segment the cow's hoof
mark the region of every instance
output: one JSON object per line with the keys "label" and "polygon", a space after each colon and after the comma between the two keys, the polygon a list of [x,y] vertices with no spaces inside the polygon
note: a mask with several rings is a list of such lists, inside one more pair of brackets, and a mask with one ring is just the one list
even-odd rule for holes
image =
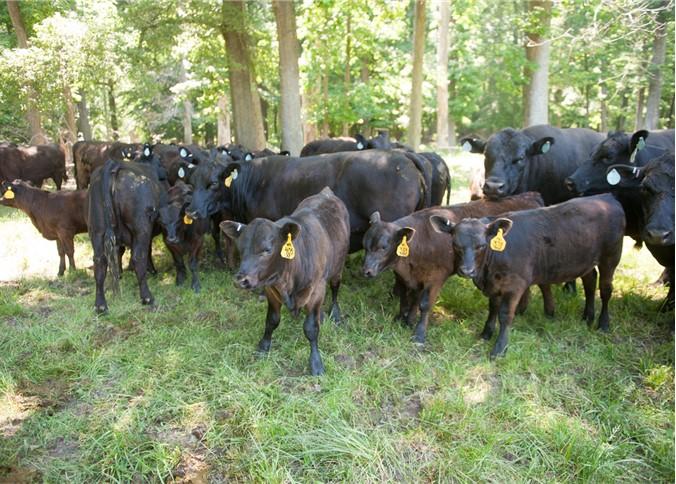
{"label": "cow's hoof", "polygon": [[507,352],[507,348],[502,349],[498,349],[494,348],[491,352],[489,356],[490,361],[494,361],[498,358],[504,357],[505,356]]}
{"label": "cow's hoof", "polygon": [[96,313],[100,315],[102,314],[106,314],[108,312],[108,308],[107,305],[96,305],[95,308]]}
{"label": "cow's hoof", "polygon": [[311,364],[311,372],[313,376],[320,376],[324,374],[325,370],[323,364],[320,362],[316,364]]}
{"label": "cow's hoof", "polygon": [[271,341],[269,340],[261,340],[258,345],[257,352],[258,353],[262,355],[268,355],[266,354],[270,351],[271,345]]}

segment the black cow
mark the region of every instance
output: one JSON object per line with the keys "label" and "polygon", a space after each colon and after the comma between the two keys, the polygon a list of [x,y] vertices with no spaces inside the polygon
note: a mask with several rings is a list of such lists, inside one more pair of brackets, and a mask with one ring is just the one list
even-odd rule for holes
{"label": "black cow", "polygon": [[55,183],[57,190],[61,189],[62,182],[68,179],[65,166],[65,156],[59,144],[50,144],[31,146],[18,146],[11,143],[0,147],[0,181],[12,181],[18,179],[30,182],[39,189],[47,178],[51,178]]}
{"label": "black cow", "polygon": [[141,145],[137,143],[126,143],[118,141],[112,142],[88,141],[79,141],[74,144],[72,149],[73,153],[74,167],[77,189],[83,189],[89,186],[91,176],[95,169],[104,164],[106,160],[111,159],[117,161],[132,161],[138,156],[141,149]]}
{"label": "black cow", "polygon": [[429,179],[423,166],[417,165],[416,160],[399,151],[368,150],[361,152],[342,152],[313,157],[300,158],[277,156],[255,159],[249,162],[224,164],[218,163],[199,164],[190,179],[194,187],[192,200],[187,212],[193,219],[204,218],[224,209],[231,214],[233,220],[246,223],[257,217],[263,217],[275,220],[291,213],[300,201],[327,186],[345,203],[350,216],[351,238],[350,250],[360,250],[363,233],[367,230],[370,214],[377,209],[384,220],[393,220],[430,205]]}
{"label": "black cow", "polygon": [[338,138],[328,138],[315,140],[308,143],[301,149],[300,157],[306,157],[315,156],[320,154],[333,153],[347,151],[356,151],[360,149],[356,138],[344,137]]}
{"label": "black cow", "polygon": [[87,232],[87,191],[83,190],[51,192],[38,189],[21,180],[16,180],[12,182],[0,182],[0,204],[20,209],[29,216],[33,224],[45,239],[56,241],[60,260],[58,275],[63,276],[66,266],[65,257],[68,257],[71,270],[75,270],[74,255],[74,235]]}
{"label": "black cow", "polygon": [[283,150],[278,153],[265,147],[263,150],[257,150],[251,151],[239,144],[231,144],[233,143],[227,145],[218,147],[217,150],[225,154],[233,161],[249,161],[255,158],[259,158],[277,155],[286,156],[290,156],[290,152],[286,150]]}
{"label": "black cow", "polygon": [[96,285],[96,311],[100,313],[106,312],[108,308],[105,297],[104,286],[107,269],[111,271],[113,291],[119,292],[119,271],[118,248],[123,245],[131,248],[131,261],[137,276],[142,304],[153,304],[153,297],[147,284],[148,259],[159,213],[159,208],[163,205],[162,198],[166,198],[166,172],[162,167],[157,157],[152,154],[150,147],[146,146],[141,154],[140,163],[132,163],[109,160],[92,174],[91,183],[89,190],[89,234],[94,253],[94,266]]}
{"label": "black cow", "polygon": [[283,303],[296,316],[301,309],[306,312],[304,331],[311,347],[310,366],[313,375],[324,374],[324,368],[318,348],[319,327],[323,317],[322,307],[328,282],[332,293],[331,318],[338,324],[341,318],[337,298],[343,268],[348,251],[350,228],[347,209],[341,200],[327,187],[317,194],[304,199],[290,215],[275,221],[256,217],[248,226],[228,220],[220,225],[227,236],[236,241],[241,257],[241,264],[236,277],[238,284],[245,289],[264,288],[268,303],[268,307],[264,334],[258,345],[259,352],[269,352],[272,334],[280,323],[280,310]]}
{"label": "black cow", "polygon": [[[482,334],[483,339],[490,339],[494,331],[496,316],[500,321],[500,332],[490,358],[504,354],[507,348],[509,330],[521,297],[534,283],[541,287],[582,277],[585,295],[584,319],[591,325],[594,318],[594,296],[598,271],[602,308],[598,321],[600,330],[609,330],[608,303],[611,297],[613,275],[621,256],[625,222],[624,213],[620,204],[612,195],[605,194],[592,197],[579,198],[548,207],[508,213],[493,221],[486,219],[466,219],[456,224],[442,217],[432,217],[431,221],[437,229],[453,235],[453,249],[458,259],[457,274],[473,279],[474,283],[489,299],[489,315]],[[553,300],[544,291],[546,313],[553,313]]]}
{"label": "black cow", "polygon": [[603,140],[604,135],[588,129],[578,128],[561,129],[547,125],[538,125],[519,130],[507,128],[492,135],[486,142],[476,138],[462,138],[461,143],[469,143],[473,153],[483,153],[486,178],[483,190],[486,196],[493,199],[527,191],[537,191],[542,195],[546,205],[562,202],[575,196],[565,186],[564,181],[579,165],[585,161],[594,147]]}

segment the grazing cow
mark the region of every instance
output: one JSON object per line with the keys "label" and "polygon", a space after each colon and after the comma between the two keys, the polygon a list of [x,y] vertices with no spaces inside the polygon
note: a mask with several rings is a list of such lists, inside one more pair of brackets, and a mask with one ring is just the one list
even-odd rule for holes
{"label": "grazing cow", "polygon": [[[453,252],[449,255],[449,237],[434,230],[429,222],[431,215],[438,215],[456,222],[468,217],[480,217],[497,215],[510,211],[542,207],[544,204],[540,195],[534,192],[527,193],[506,197],[498,201],[484,200],[449,206],[428,208],[391,222],[381,221],[379,212],[372,213],[371,224],[364,237],[365,256],[363,266],[364,276],[374,277],[388,268],[394,269],[396,280],[394,293],[400,296],[399,318],[410,326],[414,324],[418,307],[420,310],[420,318],[415,329],[414,341],[424,344],[426,337],[429,312],[435,304],[438,294],[446,279],[455,272]],[[399,248],[403,243],[404,236],[409,250],[402,252]]]}
{"label": "grazing cow", "polygon": [[304,332],[310,343],[310,368],[313,375],[324,374],[324,368],[318,348],[319,327],[323,317],[322,306],[325,296],[327,282],[331,288],[332,300],[330,316],[336,323],[340,323],[341,316],[337,298],[343,268],[348,251],[350,231],[348,212],[343,202],[327,187],[317,194],[304,199],[290,215],[274,222],[267,219],[257,218],[247,225],[231,221],[222,222],[221,227],[227,236],[236,241],[241,257],[241,264],[235,279],[241,287],[247,289],[264,288],[268,303],[268,307],[264,334],[258,345],[259,352],[269,352],[272,334],[280,322],[280,310],[283,303],[296,316],[301,309],[306,312]]}
{"label": "grazing cow", "polygon": [[408,157],[404,152],[369,150],[361,152],[344,152],[304,158],[277,156],[255,159],[249,162],[224,164],[219,163],[199,164],[189,180],[194,187],[192,201],[186,212],[194,219],[205,218],[221,210],[229,211],[235,221],[248,222],[259,216],[275,220],[291,213],[300,201],[327,186],[346,204],[350,218],[351,238],[350,251],[360,250],[363,234],[368,228],[369,215],[377,209],[385,220],[393,220],[430,205],[429,179],[423,167],[416,164],[416,159]]}
{"label": "grazing cow", "polygon": [[198,261],[203,243],[204,235],[209,229],[209,219],[200,219],[194,221],[184,212],[190,200],[191,187],[179,180],[168,192],[168,203],[159,209],[159,222],[162,227],[164,241],[172,256],[176,270],[176,285],[181,285],[186,279],[186,269],[183,259],[184,255],[189,254],[190,258],[189,264],[192,276],[192,288],[196,293],[200,292],[201,286],[198,273]]}
{"label": "grazing cow", "polygon": [[[624,180],[625,191],[633,190],[639,193],[641,204],[641,211],[644,223],[641,232],[641,237],[653,255],[665,268],[663,276],[669,287],[669,292],[661,310],[672,310],[674,306],[674,208],[675,201],[674,192],[675,181],[674,172],[674,152],[668,152],[648,162],[645,166],[639,167],[632,165],[611,165],[608,169],[609,173],[614,169],[620,173]],[[609,182],[619,184],[620,180],[615,176],[610,175]]]}
{"label": "grazing cow", "polygon": [[[608,303],[611,297],[613,275],[621,256],[625,219],[621,205],[611,194],[605,194],[592,197],[574,199],[548,207],[508,213],[495,220],[469,218],[455,223],[443,217],[432,217],[431,221],[436,228],[453,236],[453,249],[458,259],[457,273],[463,277],[472,278],[475,284],[489,299],[489,315],[482,334],[483,339],[490,339],[494,331],[496,316],[501,320],[499,336],[490,354],[491,358],[504,354],[507,348],[509,331],[518,304],[523,294],[533,284],[544,286],[582,277],[585,295],[583,318],[591,325],[594,318],[594,297],[598,272],[602,307],[598,322],[600,330],[609,330]],[[545,297],[546,313],[553,313],[553,301]]]}
{"label": "grazing cow", "polygon": [[57,190],[61,189],[62,182],[67,180],[65,164],[65,155],[58,144],[49,144],[33,146],[19,146],[8,144],[0,148],[0,180],[11,181],[18,179],[30,182],[40,189],[45,179],[51,178],[55,183]]}
{"label": "grazing cow", "polygon": [[30,218],[35,227],[46,240],[56,240],[60,261],[59,265],[58,276],[63,276],[66,267],[65,256],[68,257],[70,269],[75,271],[74,252],[74,235],[87,232],[87,190],[50,192],[39,189],[22,180],[11,182],[0,182],[0,203],[24,211]]}
{"label": "grazing cow", "polygon": [[153,155],[150,146],[145,146],[140,163],[129,163],[109,160],[92,174],[91,185],[89,189],[89,234],[94,253],[94,267],[96,283],[96,311],[102,313],[108,310],[104,289],[107,268],[111,273],[113,291],[119,292],[119,271],[118,248],[123,245],[131,248],[131,261],[137,276],[142,304],[153,304],[153,297],[147,285],[148,260],[160,206],[167,189],[166,174],[157,157]]}
{"label": "grazing cow", "polygon": [[95,169],[104,164],[106,160],[111,159],[117,161],[132,161],[138,154],[142,145],[135,143],[112,142],[89,141],[78,141],[73,146],[73,154],[76,185],[78,189],[83,189],[88,187],[90,182],[91,176]]}
{"label": "grazing cow", "polygon": [[564,181],[579,165],[585,161],[594,147],[603,140],[603,135],[592,130],[579,128],[560,129],[547,125],[538,125],[519,130],[507,128],[492,135],[486,142],[477,138],[462,138],[461,143],[470,145],[472,152],[484,154],[484,161],[486,178],[483,190],[486,197],[494,199],[527,191],[537,191],[542,195],[546,205],[563,202],[575,196],[565,187]]}

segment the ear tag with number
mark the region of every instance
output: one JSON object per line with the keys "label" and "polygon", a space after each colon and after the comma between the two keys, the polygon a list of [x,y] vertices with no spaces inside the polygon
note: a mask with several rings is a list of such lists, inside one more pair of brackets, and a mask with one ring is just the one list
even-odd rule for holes
{"label": "ear tag with number", "polygon": [[500,252],[504,251],[506,246],[506,242],[503,236],[503,229],[499,228],[496,236],[492,237],[490,244],[490,248],[495,251]]}
{"label": "ear tag with number", "polygon": [[144,150],[144,155],[146,158],[151,156],[151,151],[149,147],[146,147]]}
{"label": "ear tag with number", "polygon": [[551,144],[549,140],[542,145],[541,150],[542,153],[545,154],[550,150],[551,146]]}
{"label": "ear tag with number", "polygon": [[193,220],[189,215],[185,214],[183,220],[184,224],[187,225],[191,225],[193,222]]}
{"label": "ear tag with number", "polygon": [[3,196],[4,199],[6,199],[10,200],[15,198],[15,195],[11,187],[8,187],[6,191]]}
{"label": "ear tag with number", "polygon": [[237,177],[238,175],[237,170],[233,170],[233,172],[224,180],[224,184],[226,188],[230,188],[230,187],[232,183]]}
{"label": "ear tag with number", "polygon": [[462,146],[462,150],[465,152],[470,152],[472,148],[472,147],[469,141],[465,141]]}
{"label": "ear tag with number", "polygon": [[183,167],[180,167],[178,171],[178,175],[181,179],[182,178],[185,176],[185,171]]}
{"label": "ear tag with number", "polygon": [[396,252],[397,255],[401,257],[408,257],[410,252],[409,247],[407,243],[407,237],[408,236],[404,235],[401,242],[397,247]]}
{"label": "ear tag with number", "polygon": [[280,255],[284,258],[289,260],[294,259],[295,255],[295,250],[294,246],[292,242],[292,237],[290,233],[287,234],[287,240],[282,247]]}
{"label": "ear tag with number", "polygon": [[362,142],[358,142],[356,146],[357,146],[358,150],[363,150],[364,148],[364,146]]}
{"label": "ear tag with number", "polygon": [[621,180],[621,176],[618,171],[614,168],[608,172],[606,176],[607,181],[609,185],[614,186],[620,183]]}

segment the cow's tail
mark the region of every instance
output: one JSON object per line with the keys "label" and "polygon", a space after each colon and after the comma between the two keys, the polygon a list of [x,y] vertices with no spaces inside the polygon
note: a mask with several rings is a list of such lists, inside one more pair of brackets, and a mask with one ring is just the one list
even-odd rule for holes
{"label": "cow's tail", "polygon": [[119,255],[115,233],[115,213],[112,196],[114,173],[116,170],[118,163],[109,159],[105,164],[102,170],[103,214],[105,231],[104,232],[104,254],[108,263],[108,267],[111,277],[111,288],[114,294],[119,294],[120,267],[119,260]]}
{"label": "cow's tail", "polygon": [[417,210],[431,206],[431,189],[432,185],[431,180],[431,170],[425,168],[431,165],[427,160],[420,155],[413,152],[402,151],[402,153],[414,164],[420,173],[422,178],[422,190],[423,194],[416,209]]}
{"label": "cow's tail", "polygon": [[[451,181],[452,183],[450,171],[449,169],[449,173],[447,181],[446,201],[446,206],[450,205],[451,187]],[[444,164],[446,163],[444,159]]]}

